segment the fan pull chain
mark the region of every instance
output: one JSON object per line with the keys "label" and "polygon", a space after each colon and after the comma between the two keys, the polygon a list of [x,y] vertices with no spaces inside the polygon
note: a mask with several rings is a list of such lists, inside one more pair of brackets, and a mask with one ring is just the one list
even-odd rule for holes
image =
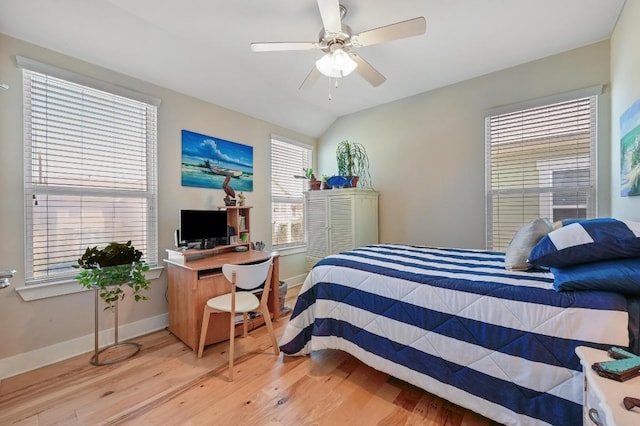
{"label": "fan pull chain", "polygon": [[[329,90],[328,99],[330,102],[332,99],[332,92],[331,94],[332,87],[332,83],[330,78],[330,86]],[[338,86],[338,78],[335,78],[334,81],[333,85],[337,90]]]}

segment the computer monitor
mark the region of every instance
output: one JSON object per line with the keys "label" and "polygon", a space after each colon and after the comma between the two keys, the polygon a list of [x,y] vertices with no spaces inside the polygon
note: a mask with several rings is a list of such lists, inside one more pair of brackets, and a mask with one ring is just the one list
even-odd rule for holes
{"label": "computer monitor", "polygon": [[224,210],[180,210],[180,240],[188,244],[195,242],[200,243],[199,248],[203,249],[228,244],[227,212]]}

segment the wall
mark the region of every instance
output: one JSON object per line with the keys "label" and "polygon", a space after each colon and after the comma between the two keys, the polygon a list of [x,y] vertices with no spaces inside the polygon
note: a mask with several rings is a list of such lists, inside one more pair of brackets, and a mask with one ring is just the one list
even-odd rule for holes
{"label": "wall", "polygon": [[[605,41],[397,101],[338,119],[322,137],[319,146],[319,173],[330,175],[336,172],[335,147],[339,141],[346,139],[362,143],[368,151],[373,186],[380,192],[380,241],[468,248],[485,248],[485,166],[484,111],[496,107],[553,95],[599,84],[609,84],[609,42]],[[609,167],[610,97],[608,91],[599,100],[599,146],[598,150],[599,186],[598,208],[601,215],[609,215],[610,180]]]}
{"label": "wall", "polygon": [[[477,248],[484,247],[484,111],[495,107],[609,82],[609,42],[606,41],[401,100],[339,119],[322,137],[317,169],[321,175],[336,173],[335,146],[340,140],[347,139],[363,143],[369,152],[373,184],[380,193],[380,241]],[[25,303],[13,289],[23,284],[22,122],[21,75],[15,64],[15,55],[21,55],[146,93],[162,99],[159,115],[159,258],[165,258],[164,249],[173,246],[172,233],[176,226],[177,209],[182,207],[201,208],[220,204],[224,194],[220,191],[180,187],[180,130],[184,128],[254,146],[256,175],[269,176],[269,136],[271,132],[314,145],[313,139],[247,116],[93,66],[0,34],[0,80],[11,85],[10,91],[0,91],[0,226],[0,269],[15,268],[19,271],[10,289],[0,290],[0,377],[6,376],[53,361],[58,353],[78,353],[92,349],[93,304],[91,294],[79,293]],[[599,103],[599,215],[638,216],[638,200],[616,197],[619,181],[616,158],[616,143],[610,145],[609,140],[618,141],[616,117],[640,96],[638,80],[638,29],[631,26],[631,16],[640,16],[638,2],[628,2],[612,39],[612,110],[608,88]],[[123,303],[120,324],[147,324],[166,315],[165,291],[167,278],[164,274],[152,284],[151,301],[135,304]],[[248,204],[255,206],[252,219],[253,240],[270,241],[269,180],[256,181],[255,191],[248,195]],[[281,259],[281,275],[286,278],[302,275],[302,254]],[[109,317],[100,321],[109,326]]]}
{"label": "wall", "polygon": [[640,19],[640,1],[627,1],[622,12],[611,38],[611,84],[612,90],[611,117],[611,189],[612,215],[623,219],[640,221],[640,196],[630,197],[620,197],[620,190],[620,128],[620,117],[636,100],[640,99],[640,27],[638,23]]}
{"label": "wall", "polygon": [[[173,247],[173,232],[178,224],[178,208],[209,208],[223,204],[224,191],[182,187],[180,176],[181,148],[180,130],[186,129],[254,146],[254,192],[247,194],[247,204],[254,206],[252,213],[252,240],[270,242],[270,134],[273,133],[313,145],[316,139],[241,114],[79,61],[0,34],[0,81],[10,85],[10,91],[0,91],[0,214],[0,270],[12,268],[18,270],[11,287],[0,292],[0,379],[68,356],[88,351],[93,347],[93,294],[85,292],[25,302],[14,289],[24,285],[23,158],[21,70],[16,67],[15,55],[20,55],[148,94],[163,100],[159,110],[158,138],[159,184],[159,259],[166,258],[165,248]],[[153,281],[149,301],[137,303],[123,302],[120,310],[121,338],[165,326],[167,309],[165,297],[166,273]],[[300,254],[281,258],[281,277],[299,280],[304,272],[304,256]],[[104,329],[112,325],[112,315],[103,314],[100,321]]]}

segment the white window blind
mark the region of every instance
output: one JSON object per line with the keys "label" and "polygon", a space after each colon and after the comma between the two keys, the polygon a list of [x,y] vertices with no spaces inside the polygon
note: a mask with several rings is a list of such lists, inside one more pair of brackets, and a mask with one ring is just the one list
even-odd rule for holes
{"label": "white window blind", "polygon": [[552,222],[568,218],[590,218],[596,215],[596,178],[597,98],[595,95],[523,110],[490,116],[486,118],[487,214],[487,249],[504,251],[514,235],[521,226],[538,217],[548,217]]}
{"label": "white window blind", "polygon": [[133,245],[144,254],[143,260],[150,264],[157,264],[157,183],[156,170],[157,106],[23,68],[24,135],[25,161],[25,256],[27,284],[63,281],[78,274],[72,266],[88,247],[103,247],[111,242],[125,242],[131,240]]}
{"label": "white window blind", "polygon": [[272,247],[280,249],[306,245],[306,231],[304,227],[304,198],[303,193],[307,188],[307,180],[293,177],[303,175],[303,169],[311,166],[311,147],[300,144],[296,144],[272,138],[271,148],[272,174]]}

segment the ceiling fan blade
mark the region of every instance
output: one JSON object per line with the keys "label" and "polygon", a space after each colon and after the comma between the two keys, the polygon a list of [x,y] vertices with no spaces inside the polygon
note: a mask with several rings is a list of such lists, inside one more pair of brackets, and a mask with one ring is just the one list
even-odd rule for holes
{"label": "ceiling fan blade", "polygon": [[373,86],[376,87],[380,85],[386,81],[386,78],[360,56],[353,52],[349,52],[349,56],[358,64],[356,71],[366,80]]}
{"label": "ceiling fan blade", "polygon": [[338,0],[317,0],[318,6],[320,11],[321,17],[325,31],[329,33],[338,33],[342,30],[341,17],[340,6]]}
{"label": "ceiling fan blade", "polygon": [[354,46],[359,47],[368,46],[387,41],[410,37],[424,34],[426,30],[426,21],[424,17],[420,17],[366,31],[354,36],[352,36],[351,41]]}
{"label": "ceiling fan blade", "polygon": [[321,76],[321,72],[317,69],[315,65],[313,67],[299,88],[299,90],[303,90],[310,89]]}
{"label": "ceiling fan blade", "polygon": [[309,50],[318,47],[319,44],[316,42],[255,42],[250,45],[252,52],[286,51],[297,50]]}

